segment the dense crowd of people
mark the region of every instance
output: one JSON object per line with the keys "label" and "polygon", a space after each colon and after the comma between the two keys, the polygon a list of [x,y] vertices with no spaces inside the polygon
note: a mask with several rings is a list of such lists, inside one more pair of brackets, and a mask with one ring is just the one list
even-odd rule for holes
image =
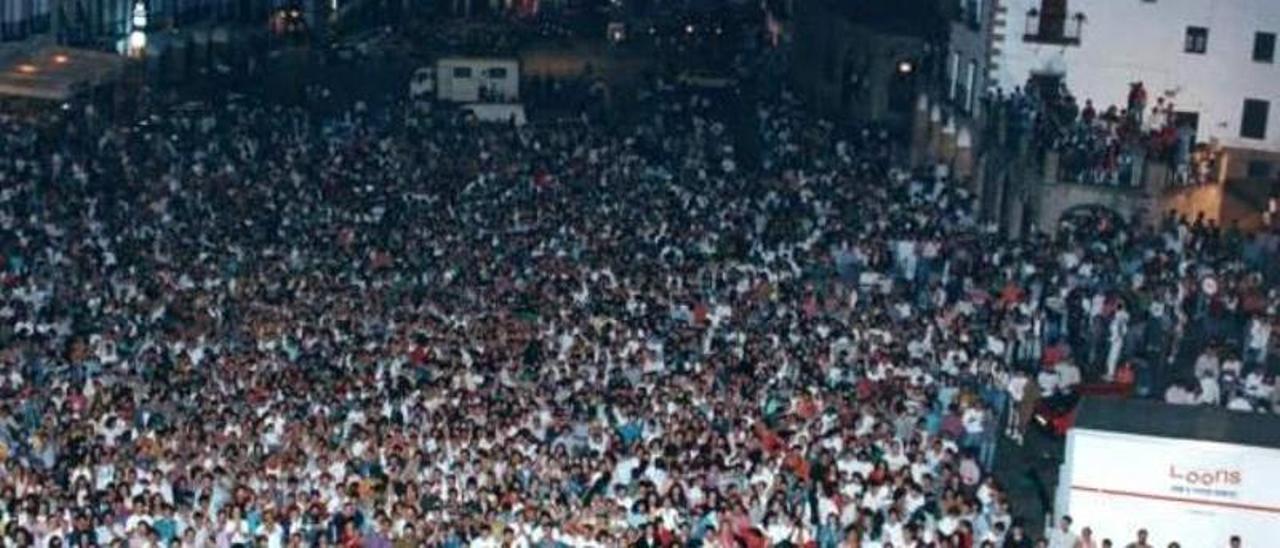
{"label": "dense crowd of people", "polygon": [[[36,121],[6,119],[0,141],[0,457],[0,523],[7,543],[24,546],[889,546],[1027,547],[1043,536],[1019,519],[1042,509],[1015,508],[991,472],[1002,433],[1019,440],[1037,403],[1090,378],[1127,371],[1174,377],[1181,356],[1209,353],[1187,372],[1234,372],[1252,409],[1275,408],[1274,357],[1267,338],[1276,312],[1277,239],[1174,218],[1159,227],[1136,227],[1107,216],[1076,216],[1057,232],[1008,242],[975,216],[975,197],[963,185],[894,168],[888,134],[874,127],[850,132],[809,118],[790,95],[765,97],[756,107],[761,153],[758,169],[739,161],[731,120],[700,90],[660,81],[640,95],[638,120],[604,125],[587,117],[561,124],[482,125],[442,115],[409,125],[395,112],[352,111],[336,117],[247,101],[201,110],[172,111],[132,124],[101,124],[77,108]],[[1235,393],[1224,387],[1215,402],[1237,407]],[[1158,391],[1170,379],[1139,382]]]}
{"label": "dense crowd of people", "polygon": [[1036,147],[1059,153],[1059,177],[1068,182],[1117,186],[1134,186],[1144,184],[1145,169],[1150,166],[1161,166],[1166,174],[1163,182],[1170,186],[1187,186],[1218,182],[1224,152],[1215,143],[1197,142],[1195,121],[1179,116],[1173,101],[1158,96],[1148,111],[1148,92],[1141,81],[1131,84],[1125,106],[1111,105],[1101,110],[1087,98],[1083,105],[1060,83],[1054,85],[1029,82],[1025,88],[1018,88],[1008,95],[1001,94],[994,98],[995,103],[1011,116],[1013,125],[1024,131]]}

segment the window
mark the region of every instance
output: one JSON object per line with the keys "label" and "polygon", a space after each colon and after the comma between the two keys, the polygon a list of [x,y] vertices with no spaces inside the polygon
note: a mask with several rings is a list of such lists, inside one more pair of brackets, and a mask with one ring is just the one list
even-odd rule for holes
{"label": "window", "polygon": [[1024,41],[1028,42],[1061,45],[1079,45],[1083,24],[1086,20],[1086,16],[1080,12],[1069,14],[1067,0],[1040,0],[1039,8],[1032,8],[1027,12],[1026,26],[1024,34]]}
{"label": "window", "polygon": [[969,26],[975,30],[981,28],[982,18],[982,10],[983,0],[966,0],[965,7],[965,19]]}
{"label": "window", "polygon": [[469,67],[454,67],[452,73],[454,78],[461,79],[467,79],[471,78],[472,74],[472,69]]}
{"label": "window", "polygon": [[1269,102],[1264,100],[1254,99],[1245,99],[1244,103],[1240,133],[1241,138],[1255,139],[1261,140],[1266,138],[1266,132],[1269,113]]}
{"label": "window", "polygon": [[488,69],[487,73],[487,77],[491,79],[505,79],[508,72],[506,68],[502,67],[496,67]]}
{"label": "window", "polygon": [[1276,33],[1258,32],[1255,35],[1252,59],[1257,62],[1270,63],[1274,61],[1276,41]]}
{"label": "window", "polygon": [[1184,49],[1185,53],[1203,54],[1207,52],[1207,43],[1209,30],[1204,27],[1187,26],[1184,44]]}
{"label": "window", "polygon": [[979,73],[977,61],[970,61],[969,66],[969,86],[966,106],[965,110],[969,112],[974,112],[975,100],[979,92]]}
{"label": "window", "polygon": [[1067,2],[1064,0],[1043,0],[1041,4],[1042,8],[1039,28],[1041,37],[1058,37],[1064,35],[1067,12]]}

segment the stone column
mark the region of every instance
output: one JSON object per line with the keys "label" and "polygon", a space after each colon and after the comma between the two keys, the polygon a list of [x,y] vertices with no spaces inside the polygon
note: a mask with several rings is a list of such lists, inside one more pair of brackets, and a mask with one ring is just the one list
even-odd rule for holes
{"label": "stone column", "polygon": [[1062,181],[1058,181],[1059,161],[1059,154],[1054,151],[1047,151],[1044,156],[1043,169],[1041,174],[1041,181],[1045,184],[1057,184]]}
{"label": "stone column", "polygon": [[958,130],[955,142],[955,157],[954,161],[955,171],[955,175],[959,181],[971,181],[974,173],[974,165],[972,135],[968,125],[962,127]]}
{"label": "stone column", "polygon": [[1005,227],[1007,236],[1012,239],[1020,239],[1022,230],[1024,215],[1026,208],[1026,202],[1029,198],[1027,195],[1026,188],[1021,186],[1016,186],[1011,189],[1006,203],[1007,207]]}
{"label": "stone column", "polygon": [[942,129],[942,113],[940,107],[936,104],[931,107],[929,114],[929,143],[927,150],[926,161],[930,164],[936,164],[940,159],[939,153],[941,149]]}
{"label": "stone column", "polygon": [[957,128],[954,119],[949,119],[942,127],[939,152],[938,150],[939,161],[948,164],[952,169],[952,173],[953,179],[956,175],[954,171],[955,165],[957,133]]}
{"label": "stone column", "polygon": [[926,95],[921,94],[917,100],[915,109],[913,113],[910,158],[910,164],[912,168],[920,167],[928,156],[930,121],[930,101]]}

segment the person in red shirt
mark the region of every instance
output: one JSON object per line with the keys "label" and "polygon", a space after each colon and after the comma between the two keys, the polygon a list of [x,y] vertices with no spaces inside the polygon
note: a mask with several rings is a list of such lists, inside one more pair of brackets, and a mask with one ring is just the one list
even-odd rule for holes
{"label": "person in red shirt", "polygon": [[360,548],[361,544],[361,537],[356,529],[355,524],[353,520],[347,520],[343,526],[340,538],[339,543],[342,548]]}

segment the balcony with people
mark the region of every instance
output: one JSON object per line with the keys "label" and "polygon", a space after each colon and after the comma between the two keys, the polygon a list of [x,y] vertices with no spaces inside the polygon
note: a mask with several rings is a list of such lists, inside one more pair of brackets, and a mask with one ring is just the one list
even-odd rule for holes
{"label": "balcony with people", "polygon": [[1161,97],[1149,106],[1146,87],[1140,82],[1131,82],[1126,105],[1097,106],[1088,98],[1081,104],[1058,80],[1047,85],[1033,81],[1025,87],[993,99],[994,106],[1005,120],[991,119],[992,124],[1004,123],[1011,136],[1010,143],[1026,142],[1027,151],[1039,156],[1047,171],[1046,179],[1061,184],[1084,184],[1136,190],[1172,189],[1222,183],[1228,156],[1220,145],[1197,140],[1196,116],[1178,111],[1174,103]]}

